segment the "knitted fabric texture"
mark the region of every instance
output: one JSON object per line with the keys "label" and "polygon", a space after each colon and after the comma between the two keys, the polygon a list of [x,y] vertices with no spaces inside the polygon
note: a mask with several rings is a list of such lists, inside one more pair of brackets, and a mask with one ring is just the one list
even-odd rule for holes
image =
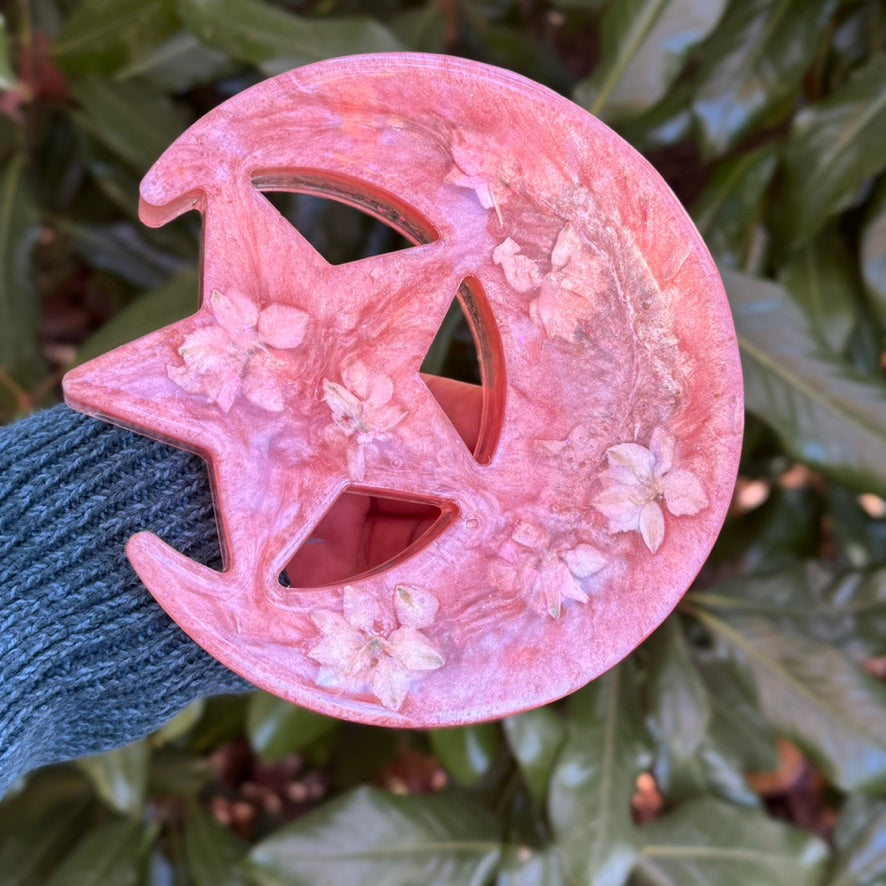
{"label": "knitted fabric texture", "polygon": [[159,727],[195,699],[212,694],[245,691],[250,686],[204,652],[160,609],[125,559],[124,544],[138,530],[150,530],[194,560],[219,567],[219,550],[206,468],[199,458],[81,415],[61,405],[15,423],[0,432],[0,797],[20,775],[38,766],[110,749],[140,738]]}

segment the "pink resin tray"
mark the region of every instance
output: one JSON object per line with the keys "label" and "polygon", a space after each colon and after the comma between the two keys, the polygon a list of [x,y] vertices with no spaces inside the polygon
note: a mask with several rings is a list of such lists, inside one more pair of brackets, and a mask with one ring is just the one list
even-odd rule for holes
{"label": "pink resin tray", "polygon": [[[586,684],[636,647],[672,610],[708,555],[725,515],[737,470],[743,415],[738,351],[723,287],[704,244],[672,193],[646,161],[604,125],[569,101],[513,73],[456,58],[396,53],[338,59],[295,70],[254,86],[204,116],[168,149],[141,183],[141,218],[154,227],[192,209],[204,215],[202,304],[196,314],[73,370],[64,381],[66,400],[76,409],[203,455],[209,465],[224,556],[223,572],[192,562],[151,534],[137,534],[126,548],[133,566],[160,604],[194,639],[224,663],[264,689],[326,714],[379,725],[433,727],[489,719],[549,702]],[[389,561],[344,581],[305,581],[313,549],[330,543],[321,520],[345,493],[435,505],[437,518],[421,537]],[[329,265],[262,195],[268,191],[296,191],[339,200],[382,219],[416,245],[411,248],[338,266]],[[479,428],[459,432],[418,370],[453,300],[459,300],[475,336],[483,380]]]}

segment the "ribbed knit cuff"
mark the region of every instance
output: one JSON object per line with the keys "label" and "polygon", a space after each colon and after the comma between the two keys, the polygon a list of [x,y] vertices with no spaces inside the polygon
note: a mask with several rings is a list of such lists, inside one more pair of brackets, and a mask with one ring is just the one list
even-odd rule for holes
{"label": "ribbed knit cuff", "polygon": [[0,797],[17,777],[34,767],[120,746],[152,732],[199,696],[248,690],[249,685],[206,654],[169,619],[140,582],[125,557],[124,544],[137,530],[150,530],[196,561],[218,566],[218,545],[206,469],[198,458],[58,406],[0,430]]}

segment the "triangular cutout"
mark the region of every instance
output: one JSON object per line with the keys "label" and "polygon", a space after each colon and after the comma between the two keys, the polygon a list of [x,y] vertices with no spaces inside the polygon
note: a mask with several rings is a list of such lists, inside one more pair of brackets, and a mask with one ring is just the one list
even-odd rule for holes
{"label": "triangular cutout", "polygon": [[359,209],[336,200],[302,193],[261,190],[262,194],[287,221],[332,265],[338,265],[368,257],[397,251],[416,245],[391,226]]}
{"label": "triangular cutout", "polygon": [[284,587],[317,588],[354,580],[389,568],[414,554],[435,539],[448,525],[456,511],[455,505],[416,498],[349,487],[334,502],[308,538],[290,560],[280,577],[280,582]]}
{"label": "triangular cutout", "polygon": [[[463,282],[422,364],[423,380],[474,457],[481,464],[487,464],[493,456],[500,434],[504,408],[504,359],[500,335],[482,286],[477,278],[467,278]],[[446,384],[441,378],[476,386],[472,388]]]}

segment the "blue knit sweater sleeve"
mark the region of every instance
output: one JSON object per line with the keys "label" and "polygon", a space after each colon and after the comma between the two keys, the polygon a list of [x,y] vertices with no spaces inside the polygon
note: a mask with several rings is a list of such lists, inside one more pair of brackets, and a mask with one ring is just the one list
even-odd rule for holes
{"label": "blue knit sweater sleeve", "polygon": [[198,458],[97,421],[60,406],[15,423],[0,432],[0,797],[18,776],[38,766],[120,746],[153,731],[196,698],[210,694],[244,691],[249,685],[206,654],[169,619],[140,582],[125,557],[124,544],[138,530],[149,529],[195,560],[217,566],[218,545],[205,465]]}

